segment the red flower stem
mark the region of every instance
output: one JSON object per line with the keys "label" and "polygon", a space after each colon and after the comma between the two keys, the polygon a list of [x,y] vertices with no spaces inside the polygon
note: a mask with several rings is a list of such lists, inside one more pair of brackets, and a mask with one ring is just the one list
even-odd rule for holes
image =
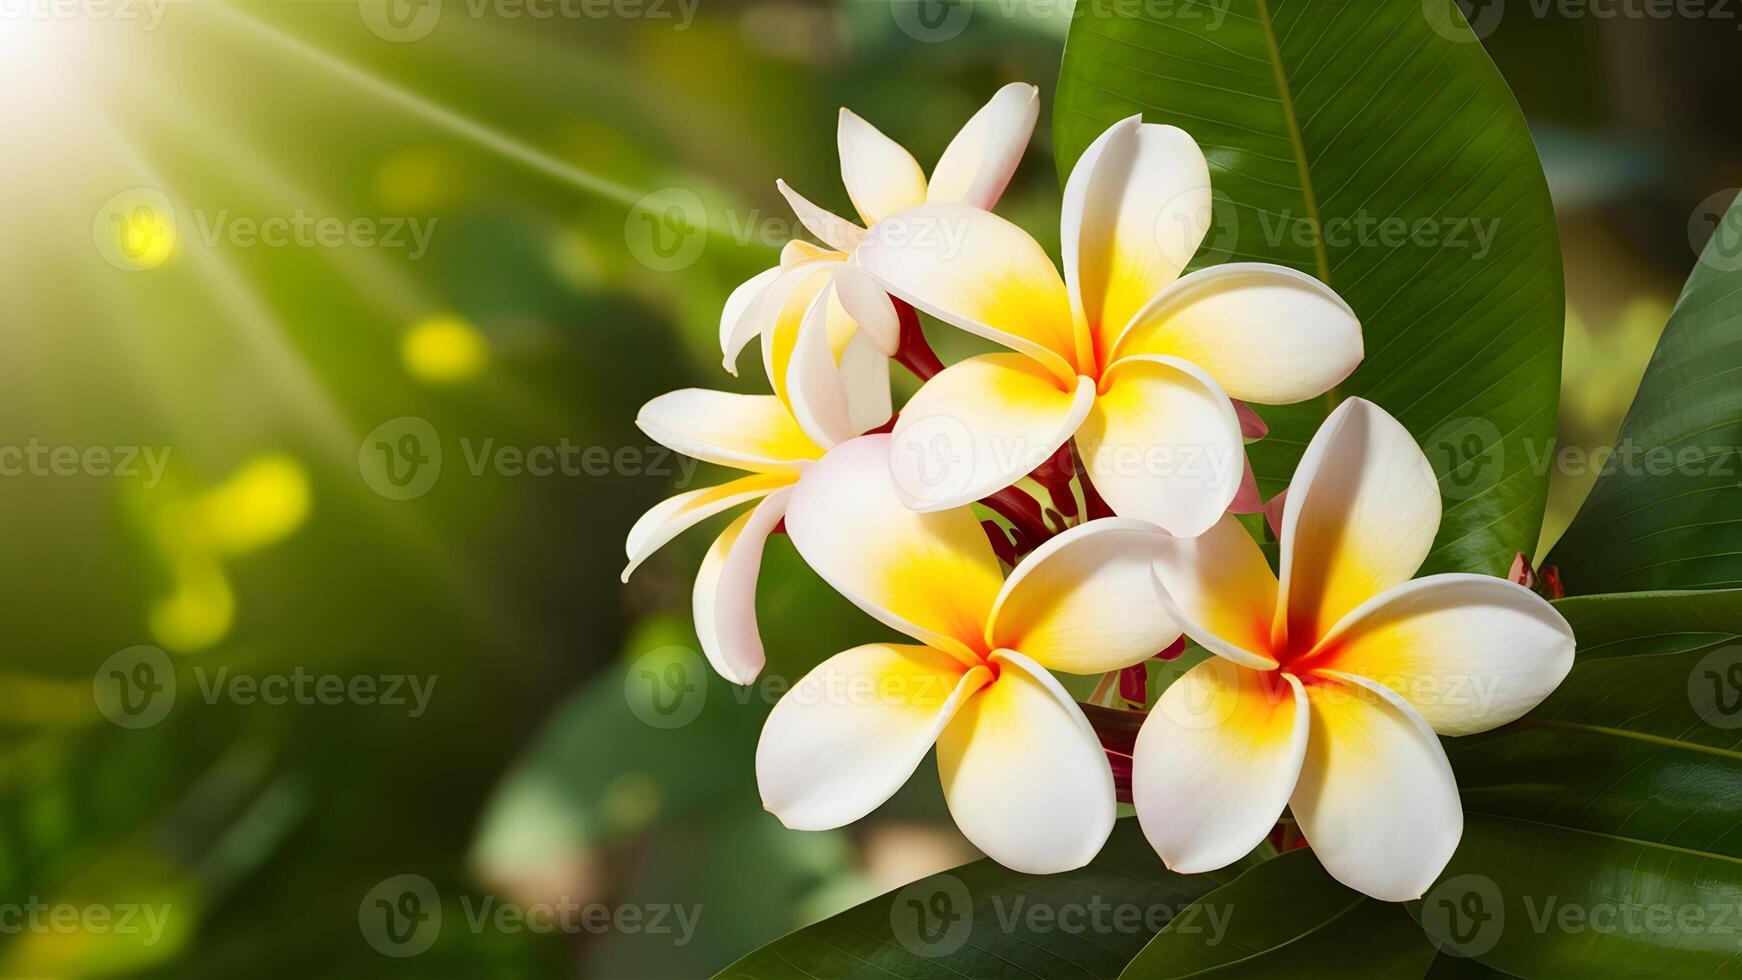
{"label": "red flower stem", "polygon": [[926,381],[943,370],[944,366],[930,346],[922,330],[917,311],[908,303],[892,296],[891,300],[897,312],[900,326],[898,346],[894,359],[921,381]]}
{"label": "red flower stem", "polygon": [[1087,473],[1080,453],[1075,451],[1074,439],[1071,444],[1076,473],[1084,498],[1086,518],[1092,520],[1114,516],[1112,511],[1093,485]]}
{"label": "red flower stem", "polygon": [[1031,551],[1053,536],[1053,532],[1047,527],[1039,504],[1031,497],[1012,486],[1003,489],[981,500],[982,504],[997,513],[1011,524],[1016,532],[1020,549],[1024,552]]}

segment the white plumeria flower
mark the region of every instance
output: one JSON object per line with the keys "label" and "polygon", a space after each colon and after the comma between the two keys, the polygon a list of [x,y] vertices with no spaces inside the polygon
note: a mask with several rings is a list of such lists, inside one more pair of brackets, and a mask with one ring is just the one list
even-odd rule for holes
{"label": "white plumeria flower", "polygon": [[1072,529],[1050,540],[1015,568],[1007,581],[979,523],[969,508],[921,514],[902,506],[887,466],[889,435],[877,433],[844,443],[812,466],[787,503],[787,530],[801,555],[820,576],[866,612],[924,645],[873,643],[833,655],[799,681],[770,713],[757,748],[756,769],[764,805],[792,829],[837,828],[869,814],[904,784],[935,743],[941,780],[951,813],[965,836],[999,864],[1027,873],[1053,873],[1083,866],[1100,850],[1115,821],[1115,789],[1108,759],[1083,713],[1048,670],[1092,675],[1146,660],[1180,635],[1155,602],[1151,566],[1158,531],[1141,522],[1113,518]]}
{"label": "white plumeria flower", "polygon": [[693,388],[671,392],[649,401],[637,415],[637,425],[653,440],[685,455],[750,473],[721,485],[680,493],[653,506],[628,531],[625,548],[629,562],[620,576],[624,582],[646,558],[685,530],[710,517],[756,501],[756,506],[733,521],[714,542],[697,573],[693,595],[694,626],[709,662],[728,682],[752,683],[766,661],[755,615],[755,591],[766,537],[780,524],[792,489],[804,479],[807,467],[833,446],[887,421],[891,412],[886,359],[880,355],[853,381],[832,369],[840,353],[832,354],[828,304],[814,302],[803,320],[784,322],[775,345],[783,354],[830,370],[793,371],[798,391],[775,383],[776,395],[752,395]]}
{"label": "white plumeria flower", "polygon": [[[930,202],[949,202],[990,209],[1002,194],[1023,155],[1038,117],[1038,91],[1032,84],[1014,83],[1002,87],[968,122],[943,152],[929,182],[912,154],[844,107],[840,112],[837,137],[843,182],[858,214],[869,228],[888,215]],[[835,308],[835,319],[857,321],[859,342],[887,357],[896,353],[900,335],[897,314],[886,293],[848,261],[868,229],[835,215],[805,199],[781,180],[776,183],[802,224],[829,247],[823,248],[796,241],[789,244],[778,267],[762,272],[740,286],[727,303],[721,321],[721,342],[727,370],[736,373],[735,363],[744,346],[753,338],[763,336],[765,359],[776,360],[769,347],[780,318],[797,318],[820,297]]]}
{"label": "white plumeria flower", "polygon": [[1063,278],[1035,239],[1009,221],[967,206],[927,204],[880,223],[857,248],[855,261],[895,295],[928,313],[1013,350],[966,359],[931,378],[906,406],[895,429],[891,462],[907,505],[926,510],[959,506],[1010,485],[1076,435],[1092,482],[1116,513],[1145,519],[1183,537],[1201,533],[1216,523],[1236,496],[1245,459],[1239,415],[1230,399],[1280,405],[1319,396],[1344,379],[1363,357],[1360,327],[1352,311],[1326,284],[1289,268],[1259,263],[1224,264],[1179,276],[1204,239],[1212,212],[1208,163],[1192,137],[1176,127],[1144,124],[1134,116],[1113,125],[1086,150],[1066,183],[1061,222]]}
{"label": "white plumeria flower", "polygon": [[1519,718],[1553,691],[1571,669],[1575,638],[1563,617],[1541,597],[1505,579],[1473,574],[1438,574],[1411,581],[1436,536],[1442,508],[1433,469],[1406,429],[1371,402],[1351,398],[1331,414],[1307,448],[1286,499],[1280,529],[1280,583],[1252,538],[1229,516],[1200,538],[1166,540],[1155,570],[1163,605],[1188,635],[1216,655],[1191,669],[1162,694],[1139,734],[1134,752],[1133,797],[1145,834],[1172,870],[1209,871],[1239,859],[1266,837],[1286,804],[1322,865],[1339,881],[1377,899],[1399,901],[1419,898],[1445,867],[1461,837],[1463,818],[1456,784],[1437,736],[1481,732]]}

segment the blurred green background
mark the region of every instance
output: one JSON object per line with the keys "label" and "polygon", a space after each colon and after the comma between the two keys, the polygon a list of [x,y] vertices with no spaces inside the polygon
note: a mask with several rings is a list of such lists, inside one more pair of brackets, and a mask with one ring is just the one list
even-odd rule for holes
{"label": "blurred green background", "polygon": [[[786,682],[828,654],[882,634],[805,571],[782,536],[770,540],[760,595],[768,682],[735,690],[701,669],[688,619],[690,579],[711,534],[688,533],[620,586],[623,532],[646,506],[715,477],[653,448],[631,423],[642,401],[681,385],[756,388],[753,356],[738,381],[718,370],[717,311],[732,286],[770,264],[795,227],[773,184],[781,176],[818,202],[849,213],[834,159],[835,108],[850,105],[930,164],[973,110],[1008,80],[1042,85],[1041,129],[1000,210],[1055,247],[1058,197],[1046,120],[1071,6],[1062,0],[793,3],[700,0],[384,0],[223,4],[201,0],[3,0],[0,4],[0,286],[0,588],[5,610],[0,689],[0,976],[702,977],[795,927],[974,855],[945,819],[935,778],[926,770],[874,817],[839,833],[789,833],[758,806],[751,758],[761,718]],[[1686,271],[1742,174],[1732,75],[1742,36],[1728,17],[1640,19],[1490,0],[1471,12],[1536,131],[1562,224],[1569,294],[1561,441],[1589,449],[1611,441]],[[1556,469],[1543,553],[1595,474]],[[960,339],[933,333],[947,360]]]}

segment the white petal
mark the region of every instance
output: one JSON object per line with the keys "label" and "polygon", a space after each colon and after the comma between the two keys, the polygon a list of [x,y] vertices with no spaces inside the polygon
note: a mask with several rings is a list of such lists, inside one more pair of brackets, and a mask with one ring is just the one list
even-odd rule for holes
{"label": "white petal", "polygon": [[1437,733],[1456,736],[1484,731],[1518,719],[1548,696],[1565,678],[1573,665],[1575,641],[1571,627],[1551,604],[1524,587],[1499,578],[1470,574],[1441,574],[1407,582],[1375,597],[1346,616],[1299,666],[1335,669],[1382,683],[1404,698]]}
{"label": "white petal", "polygon": [[721,344],[725,369],[736,376],[736,355],[750,339],[762,330],[761,303],[764,292],[780,277],[782,269],[777,266],[759,273],[736,288],[728,298],[722,310],[720,325]]}
{"label": "white petal", "polygon": [[764,805],[792,830],[820,830],[843,826],[869,814],[905,783],[963,703],[991,678],[987,667],[968,668],[946,653],[922,646],[871,644],[838,653],[813,669],[776,704],[763,727],[756,754],[757,779]]}
{"label": "white petal", "polygon": [[1212,200],[1208,164],[1192,136],[1172,126],[1141,124],[1135,115],[1113,125],[1092,143],[1075,165],[1065,188],[1061,223],[1061,250],[1074,310],[1093,332],[1099,363],[1106,363],[1114,341],[1140,309],[1175,280],[1197,251],[1208,228]]}
{"label": "white petal", "polygon": [[901,500],[911,509],[930,511],[959,507],[1010,485],[1047,461],[1078,429],[1094,402],[1093,381],[1079,377],[1067,388],[1031,359],[1017,353],[984,354],[958,362],[929,379],[902,409],[892,434],[890,463]]}
{"label": "white petal", "polygon": [[907,150],[850,110],[842,108],[839,115],[837,139],[843,181],[852,202],[864,223],[869,226],[893,213],[925,202],[927,186],[923,169]]}
{"label": "white petal", "polygon": [[785,473],[749,475],[720,485],[680,493],[658,503],[639,518],[627,534],[625,547],[628,563],[620,576],[626,583],[634,570],[653,553],[685,530],[713,516],[762,497],[776,489],[790,484],[795,477]]}
{"label": "white petal", "polygon": [[885,356],[892,356],[898,352],[900,336],[899,317],[889,296],[879,284],[855,264],[846,264],[836,273],[835,288],[845,311],[857,323],[858,330],[872,348]]}
{"label": "white petal", "polygon": [[808,438],[779,399],[771,395],[748,395],[693,388],[666,393],[645,404],[635,422],[649,437],[682,454],[713,463],[760,472],[795,471],[806,461],[819,457],[823,451]]}
{"label": "white petal", "polygon": [[1028,83],[1011,83],[1002,87],[963,127],[942,154],[933,173],[927,193],[927,202],[960,203],[990,211],[1002,194],[1025,152],[1039,116],[1039,89]]}
{"label": "white petal", "polygon": [[1363,358],[1361,326],[1350,307],[1330,288],[1309,275],[1281,266],[1257,263],[1233,263],[1197,270],[1168,287],[1137,315],[1116,345],[1114,357],[1143,353],[1177,356],[1202,366],[1234,398],[1268,404],[1289,404],[1320,396],[1346,379]]}
{"label": "white petal", "polygon": [[1245,456],[1238,417],[1229,399],[1200,367],[1176,358],[1143,356],[1123,359],[1111,365],[1101,380],[1101,392],[1080,431],[1079,443],[1092,483],[1118,515],[1151,521],[1178,536],[1194,536],[1213,526],[1230,505],[1239,489]]}
{"label": "white petal", "polygon": [[1012,571],[994,609],[988,640],[993,647],[1017,650],[1048,669],[1075,674],[1103,673],[1148,660],[1181,635],[1155,595],[1152,566],[1167,535],[1147,522],[1114,517],[1090,521],[1054,537],[1030,554]]}
{"label": "white petal", "polygon": [[1196,874],[1225,867],[1252,851],[1274,827],[1296,785],[1308,741],[1309,714],[1305,694],[1296,678],[1282,673],[1248,670],[1220,658],[1210,658],[1191,668],[1164,691],[1139,731],[1133,757],[1132,796],[1144,833],[1171,871]]}
{"label": "white petal", "polygon": [[1289,805],[1303,834],[1329,874],[1347,886],[1384,902],[1419,899],[1444,869],[1462,836],[1463,818],[1457,787],[1438,737],[1406,703],[1384,686],[1350,674],[1322,671],[1302,678],[1312,711],[1307,753]]}
{"label": "white petal", "polygon": [[1076,340],[1063,281],[1042,247],[1022,229],[996,215],[964,205],[928,204],[880,221],[856,251],[854,261],[892,293],[932,316],[1032,357],[1062,380],[1075,377]]}
{"label": "white petal", "polygon": [[887,424],[894,415],[890,383],[890,359],[874,349],[862,332],[854,335],[841,355],[839,368],[847,391],[850,422],[856,435]]}
{"label": "white petal", "polygon": [[695,580],[692,602],[696,630],[707,659],[721,676],[735,684],[751,684],[764,665],[765,657],[757,625],[755,605],[756,587],[766,538],[782,518],[791,490],[785,487],[768,495],[752,510],[735,520],[716,540],[705,557]]}
{"label": "white petal", "polygon": [[802,260],[779,268],[769,282],[748,304],[733,325],[732,332],[721,339],[726,369],[736,376],[736,363],[745,345],[760,336],[766,345],[771,337],[782,334],[795,335],[797,323],[827,279],[827,273],[844,265],[838,252],[822,252],[820,258]]}
{"label": "white petal", "polygon": [[1277,581],[1259,547],[1236,518],[1225,515],[1215,526],[1196,538],[1168,538],[1159,548],[1154,571],[1164,609],[1183,631],[1207,649],[1242,666],[1258,670],[1273,670],[1277,665],[1269,635],[1276,604]]}
{"label": "white petal", "polygon": [[1435,473],[1412,436],[1400,423],[1371,402],[1351,397],[1333,411],[1308,445],[1291,483],[1283,511],[1280,556],[1281,597],[1275,634],[1292,649],[1308,650],[1343,616],[1372,597],[1410,579],[1428,554],[1440,523],[1441,505]]}
{"label": "white petal", "polygon": [[785,197],[801,224],[821,241],[839,252],[851,253],[865,236],[865,229],[814,204],[794,190],[782,180],[777,180],[777,189]]}
{"label": "white petal", "polygon": [[998,863],[1026,874],[1049,874],[1080,868],[1095,857],[1110,834],[1117,814],[1111,768],[1097,736],[1070,695],[1042,667],[1018,653],[1001,650],[992,657],[1000,669],[999,676],[966,704],[938,738],[938,765],[946,799],[956,823],[968,840]]}
{"label": "white petal", "polygon": [[787,531],[804,561],[837,591],[880,621],[928,644],[949,651],[970,664],[979,662],[977,652],[984,652],[984,628],[1003,580],[998,562],[976,517],[966,508],[921,514],[904,506],[897,497],[889,469],[889,435],[877,434],[857,438],[836,447],[802,474],[787,509]]}
{"label": "white petal", "polygon": [[847,387],[836,360],[830,340],[829,314],[834,295],[832,289],[826,287],[812,303],[801,323],[786,371],[785,391],[796,421],[812,440],[820,446],[833,446],[859,434],[852,424]]}

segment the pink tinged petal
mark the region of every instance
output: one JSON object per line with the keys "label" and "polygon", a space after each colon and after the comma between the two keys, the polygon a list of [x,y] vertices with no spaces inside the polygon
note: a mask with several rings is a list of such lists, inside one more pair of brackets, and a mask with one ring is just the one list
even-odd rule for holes
{"label": "pink tinged petal", "polygon": [[905,783],[963,704],[992,679],[987,667],[966,667],[947,654],[925,646],[870,644],[838,653],[813,669],[776,704],[765,723],[756,752],[756,774],[764,806],[792,830],[823,830],[842,826],[868,815]]}
{"label": "pink tinged petal", "polygon": [[997,650],[992,657],[999,669],[998,677],[967,702],[938,739],[938,765],[946,800],[956,823],[968,840],[1001,865],[1026,874],[1051,874],[1084,866],[1098,853],[1111,833],[1117,809],[1111,769],[1098,738],[1071,696],[1043,668],[1018,652]]}
{"label": "pink tinged petal", "polygon": [[1229,514],[1249,514],[1261,512],[1264,507],[1249,456],[1245,456],[1242,478],[1234,499],[1229,506]]}
{"label": "pink tinged petal", "polygon": [[1020,563],[1007,580],[992,613],[987,643],[994,648],[1017,650],[1048,669],[1075,674],[1097,674],[1144,662],[1177,640],[1181,631],[1166,615],[1154,590],[1152,565],[1167,537],[1164,531],[1144,522],[1114,517],[1084,523],[1049,540]]}
{"label": "pink tinged petal", "polygon": [[736,519],[716,540],[704,558],[695,580],[692,604],[696,631],[708,661],[721,676],[735,684],[751,684],[764,665],[765,657],[757,625],[755,606],[756,587],[766,538],[782,518],[791,490],[784,487],[768,495],[752,510]]}
{"label": "pink tinged petal", "polygon": [[1385,902],[1419,899],[1447,865],[1462,835],[1463,817],[1457,787],[1439,739],[1418,714],[1389,688],[1361,677],[1334,671],[1315,671],[1302,677],[1311,709],[1311,728],[1301,774],[1289,804],[1304,836],[1330,875],[1349,887]]}
{"label": "pink tinged petal", "polygon": [[843,183],[855,208],[867,227],[892,214],[925,202],[927,186],[923,169],[908,151],[868,122],[844,107],[838,116],[837,139]]}
{"label": "pink tinged petal", "polygon": [[1138,313],[1115,347],[1115,357],[1144,353],[1175,355],[1201,365],[1235,398],[1266,404],[1291,404],[1321,395],[1346,379],[1363,358],[1362,328],[1352,310],[1334,291],[1311,276],[1282,266],[1256,263],[1229,263],[1195,271],[1162,292]]}
{"label": "pink tinged petal", "polygon": [[928,204],[885,219],[872,229],[855,254],[855,262],[893,294],[926,313],[1033,358],[1062,381],[1075,378],[1075,342],[1064,283],[1043,248],[1021,229],[997,215],[964,205]]}
{"label": "pink tinged petal", "polygon": [[1010,485],[1046,462],[1078,429],[1094,402],[1093,381],[1079,377],[1067,388],[1033,361],[1019,354],[1001,353],[975,356],[950,366],[927,381],[902,409],[892,433],[890,464],[899,497],[906,506],[923,512],[961,507]]}
{"label": "pink tinged petal", "polygon": [[777,180],[777,189],[786,199],[802,225],[820,240],[834,250],[845,253],[851,253],[865,236],[865,229],[814,204],[794,190],[782,180]]}
{"label": "pink tinged petal", "polygon": [[1340,621],[1301,666],[1337,670],[1382,683],[1406,700],[1437,733],[1456,736],[1485,731],[1520,718],[1550,694],[1568,674],[1574,661],[1575,640],[1571,627],[1551,604],[1526,588],[1495,577],[1453,573],[1411,580],[1370,600]]}
{"label": "pink tinged petal", "polygon": [[638,566],[661,547],[689,528],[713,516],[758,499],[779,488],[791,484],[796,477],[786,472],[746,476],[721,485],[684,492],[661,501],[639,518],[627,534],[625,548],[628,563],[620,576],[625,583]]}
{"label": "pink tinged petal", "polygon": [[1191,668],[1164,691],[1139,732],[1133,756],[1133,801],[1145,835],[1171,871],[1196,874],[1222,868],[1247,855],[1269,835],[1294,790],[1308,745],[1309,717],[1306,695],[1299,681],[1288,674],[1247,670],[1220,658],[1210,658]]}
{"label": "pink tinged petal", "polygon": [[1278,643],[1303,652],[1313,647],[1338,620],[1366,601],[1410,579],[1428,554],[1440,523],[1441,505],[1435,473],[1408,430],[1372,402],[1351,397],[1326,419],[1301,458],[1284,508],[1280,541],[1281,595],[1274,632]]}
{"label": "pink tinged petal", "polygon": [[879,434],[856,438],[832,449],[823,459],[807,468],[795,488],[787,510],[786,529],[803,559],[835,590],[884,623],[973,665],[984,650],[984,628],[1004,579],[996,558],[972,511],[966,508],[921,514],[903,506],[896,494],[889,468],[889,435]]}
{"label": "pink tinged petal", "polygon": [[713,463],[756,472],[796,472],[805,462],[822,456],[822,449],[811,441],[778,398],[771,395],[748,395],[693,388],[666,393],[646,403],[638,414],[636,424],[653,440],[685,455]]}
{"label": "pink tinged petal", "polygon": [[1234,407],[1213,379],[1196,365],[1175,358],[1135,357],[1116,361],[1102,377],[1100,394],[1079,432],[1079,445],[1092,483],[1117,515],[1147,520],[1179,536],[1195,536],[1217,523],[1238,492],[1244,459],[1244,445]]}
{"label": "pink tinged petal", "polygon": [[1240,423],[1243,437],[1249,440],[1261,439],[1267,436],[1269,431],[1267,423],[1245,402],[1235,399],[1234,404]]}
{"label": "pink tinged petal", "polygon": [[720,337],[725,369],[735,376],[737,372],[735,363],[737,354],[749,339],[762,331],[763,323],[761,314],[763,294],[781,276],[782,270],[779,266],[761,272],[734,289],[726,301],[722,310],[720,325]]}
{"label": "pink tinged petal", "polygon": [[1286,487],[1264,504],[1263,512],[1272,535],[1280,539],[1282,515],[1286,505],[1288,490]]}
{"label": "pink tinged petal", "polygon": [[1159,596],[1170,618],[1201,646],[1241,666],[1257,670],[1273,670],[1277,665],[1269,644],[1270,625],[1276,603],[1277,582],[1260,548],[1235,517],[1225,515],[1215,526],[1196,538],[1168,538],[1159,550],[1154,570]]}
{"label": "pink tinged petal", "polygon": [[856,323],[859,334],[864,337],[870,347],[886,357],[895,355],[899,347],[900,335],[899,317],[889,296],[878,283],[856,265],[848,263],[837,271],[835,279],[836,293],[847,315]]}
{"label": "pink tinged petal", "polygon": [[1186,132],[1171,126],[1144,124],[1135,115],[1112,125],[1090,145],[1073,169],[1066,186],[1061,219],[1061,250],[1076,317],[1091,330],[1098,363],[1108,363],[1113,342],[1142,307],[1176,280],[1197,251],[1208,228],[1212,202],[1209,168],[1200,148]]}
{"label": "pink tinged petal", "polygon": [[1039,93],[1035,86],[1025,83],[1011,83],[1002,87],[963,127],[942,154],[933,173],[927,193],[927,203],[961,203],[990,211],[1007,186],[1027,147],[1039,116]]}

